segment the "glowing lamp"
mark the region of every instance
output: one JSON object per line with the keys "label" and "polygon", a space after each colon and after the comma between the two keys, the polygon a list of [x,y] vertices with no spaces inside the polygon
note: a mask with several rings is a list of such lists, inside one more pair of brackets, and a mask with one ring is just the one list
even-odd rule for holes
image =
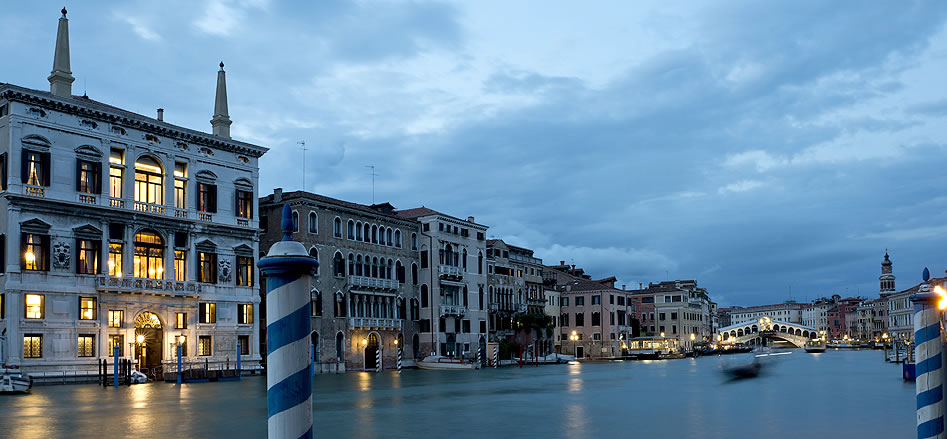
{"label": "glowing lamp", "polygon": [[365,339],[362,340],[362,344],[365,345],[367,345],[368,341],[366,337]]}
{"label": "glowing lamp", "polygon": [[665,337],[665,332],[660,332],[660,336],[663,337]]}
{"label": "glowing lamp", "polygon": [[938,294],[940,298],[938,302],[938,309],[943,310],[947,309],[947,292],[940,285],[934,286],[934,292]]}
{"label": "glowing lamp", "polygon": [[35,262],[35,255],[33,251],[32,250],[28,250],[25,255],[25,259],[27,263],[31,264]]}
{"label": "glowing lamp", "polygon": [[138,344],[143,343],[145,339],[144,335],[139,334],[139,335],[136,336],[136,340]]}
{"label": "glowing lamp", "polygon": [[394,341],[394,345],[398,345],[398,341],[396,338]]}
{"label": "glowing lamp", "polygon": [[690,340],[693,341],[694,341],[696,337],[695,334],[691,333],[690,336]]}

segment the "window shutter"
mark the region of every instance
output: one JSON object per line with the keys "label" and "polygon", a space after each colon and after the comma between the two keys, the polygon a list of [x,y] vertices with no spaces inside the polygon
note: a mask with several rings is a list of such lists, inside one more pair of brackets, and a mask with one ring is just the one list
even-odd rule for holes
{"label": "window shutter", "polygon": [[42,152],[41,155],[42,182],[40,183],[44,186],[50,186],[50,182],[51,158],[51,154],[48,152]]}
{"label": "window shutter", "polygon": [[209,203],[208,212],[213,213],[217,213],[217,185],[208,185]]}
{"label": "window shutter", "polygon": [[49,271],[50,267],[50,255],[51,251],[50,242],[50,237],[47,235],[41,235],[42,260],[41,267],[42,271]]}
{"label": "window shutter", "polygon": [[81,183],[82,165],[83,161],[81,159],[77,159],[76,162],[76,176],[75,180],[76,184],[75,189],[76,187],[76,191],[80,191],[81,187]]}
{"label": "window shutter", "polygon": [[25,150],[21,150],[21,183],[26,184],[28,180],[28,168],[29,170],[28,159],[29,151]]}
{"label": "window shutter", "polygon": [[27,244],[26,246],[27,240],[27,233],[21,233],[20,242],[21,246],[20,250],[21,270],[25,270],[26,264],[26,257]]}
{"label": "window shutter", "polygon": [[97,194],[102,194],[103,172],[103,168],[101,162],[94,162],[93,165],[93,171],[94,185],[93,192]]}
{"label": "window shutter", "polygon": [[80,255],[82,251],[81,249],[80,242],[81,241],[79,238],[75,238],[74,248],[75,258],[75,272],[80,274]]}
{"label": "window shutter", "polygon": [[5,190],[7,189],[8,167],[8,157],[9,157],[7,153],[2,153],[0,156],[0,167],[0,185],[0,189]]}
{"label": "window shutter", "polygon": [[[5,258],[6,254],[6,248],[5,235],[0,234],[0,273],[5,273],[6,267],[6,262]],[[0,299],[0,306],[3,306],[3,301]],[[2,311],[0,311],[0,315],[2,315]]]}
{"label": "window shutter", "polygon": [[201,190],[204,184],[202,183],[197,183],[194,191],[195,201],[195,206],[199,211],[203,211],[204,206],[201,202]]}

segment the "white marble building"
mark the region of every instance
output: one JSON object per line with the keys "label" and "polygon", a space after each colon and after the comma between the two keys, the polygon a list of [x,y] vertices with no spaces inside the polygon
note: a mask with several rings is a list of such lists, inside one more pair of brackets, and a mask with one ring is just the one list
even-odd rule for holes
{"label": "white marble building", "polygon": [[72,94],[66,9],[62,9],[49,92],[0,83],[0,166],[2,181],[0,207],[9,213],[0,219],[0,288],[0,362],[17,365],[37,377],[61,372],[96,372],[98,360],[112,356],[112,345],[119,345],[120,357],[133,359],[150,372],[173,364],[177,341],[181,341],[187,361],[214,366],[235,361],[239,341],[244,367],[259,365],[258,292],[255,261],[258,250],[258,221],[255,215],[258,190],[258,160],[268,149],[231,139],[223,64],[218,73],[212,135],[163,122],[163,109],[153,119]]}

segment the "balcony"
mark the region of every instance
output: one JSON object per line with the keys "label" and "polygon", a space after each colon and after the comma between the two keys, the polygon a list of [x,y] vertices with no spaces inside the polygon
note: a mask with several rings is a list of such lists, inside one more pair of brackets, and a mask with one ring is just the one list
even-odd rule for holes
{"label": "balcony", "polygon": [[488,306],[488,310],[491,312],[497,312],[499,309],[499,304],[497,303],[489,303]]}
{"label": "balcony", "polygon": [[348,276],[348,286],[379,289],[400,290],[400,283],[395,279],[381,279],[369,277],[351,275],[353,276]]}
{"label": "balcony", "polygon": [[175,217],[178,218],[185,218],[185,219],[189,217],[188,212],[186,209],[175,209]]}
{"label": "balcony", "polygon": [[152,293],[165,295],[169,294],[174,295],[188,296],[197,294],[201,292],[201,284],[193,281],[178,281],[159,279],[155,279],[143,278],[101,276],[97,278],[97,289],[100,291],[113,291],[135,293]]}
{"label": "balcony", "polygon": [[213,216],[211,214],[202,212],[198,212],[198,219],[201,221],[206,222],[210,222],[213,220]]}
{"label": "balcony", "polygon": [[97,200],[96,196],[88,194],[87,194],[82,193],[78,194],[78,200],[80,203],[87,204],[96,204],[96,200]]}
{"label": "balcony", "polygon": [[349,324],[351,329],[377,329],[400,330],[403,324],[403,319],[381,318],[370,318],[354,317],[349,319]]}
{"label": "balcony", "polygon": [[517,312],[522,313],[528,312],[527,311],[527,306],[528,305],[520,303],[522,304],[519,304],[515,307]]}
{"label": "balcony", "polygon": [[543,299],[527,299],[526,301],[527,305],[534,306],[545,306],[547,302]]}
{"label": "balcony", "polygon": [[449,266],[443,265],[439,265],[438,270],[441,278],[453,278],[459,280],[463,277],[460,267]]}
{"label": "balcony", "polygon": [[38,186],[27,185],[23,188],[26,195],[38,197],[45,197],[45,188]]}
{"label": "balcony", "polygon": [[140,202],[136,201],[134,206],[136,211],[161,215],[164,215],[167,209],[162,205]]}
{"label": "balcony", "polygon": [[249,219],[241,218],[237,218],[237,220],[236,221],[238,226],[249,226]]}
{"label": "balcony", "polygon": [[440,316],[449,316],[462,317],[466,312],[466,307],[454,305],[440,305]]}
{"label": "balcony", "polygon": [[120,198],[111,198],[110,196],[109,201],[109,205],[110,207],[121,208],[125,208],[125,200],[124,200]]}

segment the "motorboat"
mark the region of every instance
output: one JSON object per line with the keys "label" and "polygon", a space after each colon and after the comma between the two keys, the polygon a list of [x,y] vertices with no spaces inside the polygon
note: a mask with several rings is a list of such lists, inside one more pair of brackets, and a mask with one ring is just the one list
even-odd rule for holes
{"label": "motorboat", "polygon": [[814,339],[806,342],[804,346],[805,351],[811,353],[821,353],[826,351],[826,343],[822,340]]}
{"label": "motorboat", "polygon": [[758,359],[754,358],[752,362],[743,364],[735,365],[723,368],[724,373],[730,376],[731,378],[736,379],[750,378],[758,376],[762,368],[762,365]]}
{"label": "motorboat", "polygon": [[143,373],[137,370],[133,370],[130,375],[130,384],[139,384],[146,383],[148,380],[147,376]]}
{"label": "motorboat", "polygon": [[29,393],[31,389],[33,382],[32,378],[28,375],[24,375],[17,367],[11,367],[5,366],[0,371],[0,393],[6,394],[25,393]]}
{"label": "motorboat", "polygon": [[421,369],[432,370],[470,370],[479,369],[480,365],[479,362],[466,360],[462,358],[448,357],[433,355],[432,356],[428,356],[416,363],[417,367]]}
{"label": "motorboat", "polygon": [[554,353],[540,358],[546,363],[567,363],[575,360],[575,356],[564,354]]}

